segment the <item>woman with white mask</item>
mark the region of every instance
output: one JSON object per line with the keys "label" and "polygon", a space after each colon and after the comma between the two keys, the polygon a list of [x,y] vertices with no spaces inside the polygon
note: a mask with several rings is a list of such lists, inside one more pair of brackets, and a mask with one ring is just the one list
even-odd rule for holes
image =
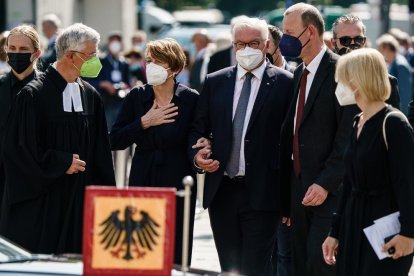
{"label": "woman with white mask", "polygon": [[[129,186],[152,187],[172,187],[182,190],[182,178],[188,175],[196,176],[187,155],[187,148],[188,132],[194,116],[195,107],[198,99],[198,92],[177,82],[175,78],[185,66],[186,58],[181,46],[173,39],[164,39],[149,42],[145,51],[147,85],[136,87],[127,95],[110,134],[111,150],[122,150],[136,143],[136,149],[133,158],[129,180]],[[181,264],[181,257],[183,228],[183,214],[184,202],[183,198],[177,198],[176,215],[175,264]],[[196,193],[193,189],[191,203],[189,246],[190,250],[188,264],[191,260],[192,237],[194,218]]]}
{"label": "woman with white mask", "polygon": [[[336,264],[338,275],[408,275],[413,261],[414,239],[414,206],[412,202],[414,195],[414,132],[403,113],[385,103],[390,94],[390,87],[385,60],[377,50],[362,48],[342,56],[337,63],[335,77],[338,82],[337,98],[341,105],[356,103],[362,112],[355,117],[351,136],[344,155],[345,167],[341,197],[337,209],[334,214],[332,228],[322,247],[325,262],[330,265]],[[379,243],[373,246],[369,229],[373,224],[377,226],[390,218],[379,220],[393,213],[396,218],[395,228],[384,230],[384,236],[378,235]],[[385,223],[383,227],[388,228],[389,224]],[[378,234],[379,230],[370,233]]]}

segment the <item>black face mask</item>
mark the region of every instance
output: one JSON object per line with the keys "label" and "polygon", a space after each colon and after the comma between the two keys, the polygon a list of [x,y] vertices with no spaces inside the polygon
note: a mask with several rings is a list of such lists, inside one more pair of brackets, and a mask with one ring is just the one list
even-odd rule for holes
{"label": "black face mask", "polygon": [[30,59],[32,55],[32,53],[7,53],[8,59],[8,63],[11,67],[16,73],[20,74],[26,70],[31,64],[32,63]]}
{"label": "black face mask", "polygon": [[361,47],[361,45],[357,44],[353,44],[349,45],[349,47],[344,47],[340,49],[335,47],[335,50],[337,54],[341,56],[348,53],[352,51],[353,50],[362,48]]}

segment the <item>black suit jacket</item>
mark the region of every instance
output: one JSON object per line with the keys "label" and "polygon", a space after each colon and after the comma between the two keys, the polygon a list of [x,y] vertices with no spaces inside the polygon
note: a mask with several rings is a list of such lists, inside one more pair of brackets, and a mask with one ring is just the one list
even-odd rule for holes
{"label": "black suit jacket", "polygon": [[[278,174],[278,145],[280,134],[280,128],[291,100],[292,82],[292,74],[282,69],[267,64],[249,122],[244,141],[245,151],[245,180],[248,188],[250,204],[253,209],[260,210],[278,211],[280,208]],[[229,158],[232,140],[232,114],[233,98],[237,72],[237,66],[233,66],[208,75],[201,94],[190,134],[189,150],[191,161],[198,150],[191,150],[191,145],[195,144],[198,138],[212,136],[212,158],[221,162],[218,171],[206,174],[205,181],[203,206],[207,209],[212,201],[220,185]]]}
{"label": "black suit jacket", "polygon": [[233,53],[233,47],[229,47],[219,51],[214,54],[210,57],[210,59],[207,70],[207,73],[212,73],[227,67],[231,66],[231,56]]}
{"label": "black suit jacket", "polygon": [[391,93],[389,98],[386,102],[394,107],[398,109],[401,109],[399,92],[398,85],[398,79],[391,75],[388,75],[389,80],[391,88]]}
{"label": "black suit jacket", "polygon": [[[302,121],[298,130],[299,134],[299,145],[301,168],[301,178],[305,187],[304,194],[309,186],[315,182],[330,192],[328,197],[322,205],[312,208],[319,213],[330,216],[336,207],[336,194],[341,183],[344,170],[343,157],[344,150],[349,141],[352,128],[352,120],[358,109],[356,105],[340,106],[335,96],[336,84],[334,77],[336,62],[339,56],[327,50],[322,59],[310,88],[309,94],[304,108]],[[289,215],[290,200],[290,180],[293,164],[292,158],[293,144],[294,121],[301,77],[304,69],[304,65],[302,62],[294,72],[294,96],[289,108],[288,114],[281,130],[280,170],[283,198],[284,215]]]}
{"label": "black suit jacket", "polygon": [[54,63],[56,60],[56,47],[55,49],[56,40],[54,40],[54,41],[48,44],[48,46],[39,59],[38,65],[38,69],[43,72],[48,68],[50,64]]}

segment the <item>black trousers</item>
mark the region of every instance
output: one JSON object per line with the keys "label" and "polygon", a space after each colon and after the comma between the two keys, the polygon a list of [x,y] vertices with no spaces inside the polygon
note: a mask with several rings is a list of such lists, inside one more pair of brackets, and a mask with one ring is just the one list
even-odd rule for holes
{"label": "black trousers", "polygon": [[216,194],[214,199],[209,208],[209,212],[212,229],[222,271],[225,272],[234,272],[250,276],[261,276],[270,275],[271,271],[271,258],[273,245],[276,237],[277,225],[280,219],[280,215],[276,212],[254,210],[250,207],[248,190],[243,179],[235,180],[224,177],[219,189]]}
{"label": "black trousers", "polygon": [[298,276],[329,276],[336,275],[335,266],[329,266],[324,262],[322,250],[322,245],[327,236],[332,224],[332,214],[326,215],[322,215],[316,210],[324,206],[312,207],[307,207],[302,204],[302,200],[307,190],[300,179],[292,174],[291,182],[292,192],[291,220],[293,252],[293,275]]}

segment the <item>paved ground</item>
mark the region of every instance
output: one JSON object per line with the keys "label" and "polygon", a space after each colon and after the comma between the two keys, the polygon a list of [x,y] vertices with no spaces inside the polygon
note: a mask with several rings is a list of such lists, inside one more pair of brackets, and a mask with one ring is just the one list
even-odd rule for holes
{"label": "paved ground", "polygon": [[209,220],[208,211],[207,210],[196,213],[194,229],[193,246],[192,260],[191,267],[200,269],[204,269],[212,271],[220,271],[220,268],[217,254],[213,238]]}
{"label": "paved ground", "polygon": [[[192,263],[191,267],[200,269],[204,269],[212,271],[220,271],[220,268],[217,254],[210,226],[208,212],[203,210],[201,213],[196,214],[194,229],[193,251],[192,258]],[[414,276],[414,265],[409,274],[409,276]]]}

